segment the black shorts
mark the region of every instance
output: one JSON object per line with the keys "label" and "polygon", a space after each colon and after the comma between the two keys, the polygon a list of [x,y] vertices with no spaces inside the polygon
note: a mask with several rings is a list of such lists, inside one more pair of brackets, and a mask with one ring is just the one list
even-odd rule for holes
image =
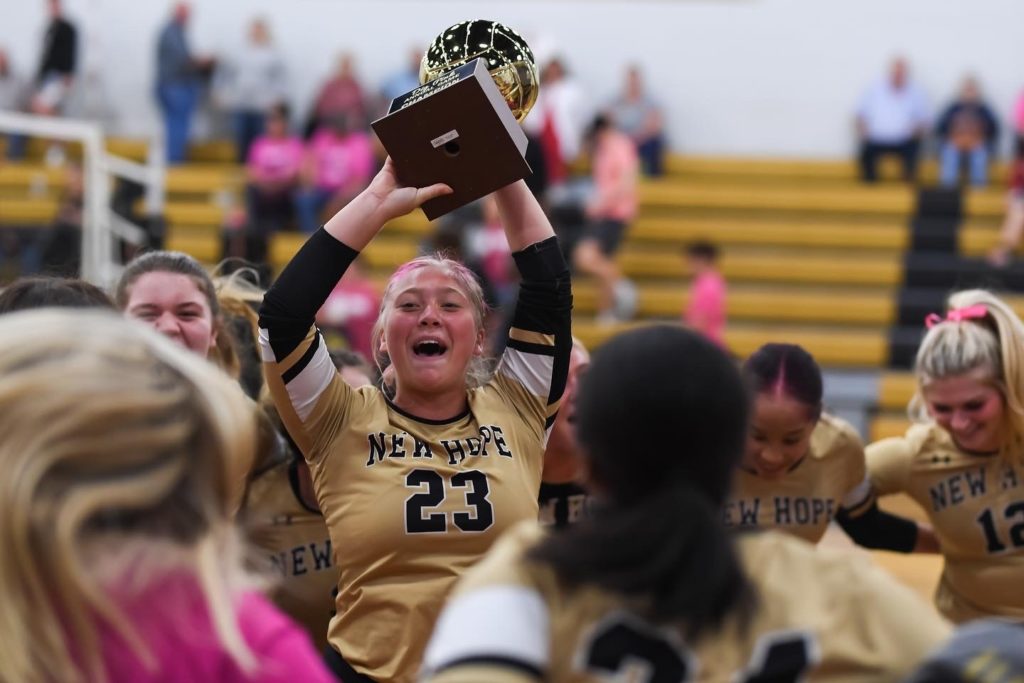
{"label": "black shorts", "polygon": [[624,221],[609,219],[599,219],[588,224],[579,239],[579,243],[588,240],[595,240],[603,254],[607,256],[613,255],[621,242],[626,226]]}

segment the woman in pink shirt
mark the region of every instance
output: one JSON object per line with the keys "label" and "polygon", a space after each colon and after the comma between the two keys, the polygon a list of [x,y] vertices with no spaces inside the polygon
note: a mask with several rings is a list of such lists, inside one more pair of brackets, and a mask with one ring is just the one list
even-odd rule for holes
{"label": "woman in pink shirt", "polygon": [[309,143],[302,172],[302,185],[295,197],[295,206],[301,230],[308,233],[314,232],[322,225],[321,216],[325,211],[332,214],[339,210],[367,186],[374,171],[375,160],[371,140],[366,133],[353,127],[351,117],[339,113],[318,130]]}
{"label": "woman in pink shirt", "polygon": [[4,473],[0,496],[0,623],[7,625],[0,640],[0,668],[5,681],[78,683],[87,681],[265,683],[300,680],[321,683],[331,681],[307,637],[261,597],[245,572],[231,513],[233,463],[251,459],[255,435],[254,411],[235,383],[211,364],[143,326],[108,312],[48,310],[14,313],[0,319],[0,467]]}

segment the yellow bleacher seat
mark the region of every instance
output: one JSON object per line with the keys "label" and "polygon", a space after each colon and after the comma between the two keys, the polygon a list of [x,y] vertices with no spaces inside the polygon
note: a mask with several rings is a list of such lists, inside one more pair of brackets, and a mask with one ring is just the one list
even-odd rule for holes
{"label": "yellow bleacher seat", "polygon": [[878,406],[884,410],[901,412],[905,410],[911,399],[917,390],[917,382],[912,372],[889,371],[884,373],[880,379],[879,387]]}
{"label": "yellow bleacher seat", "polygon": [[638,219],[629,228],[626,239],[675,243],[681,246],[696,240],[706,240],[719,245],[751,245],[817,247],[843,247],[904,250],[909,242],[909,231],[904,220],[888,220],[880,224],[838,219],[806,221],[756,217],[744,219],[709,217],[670,217],[646,216]]}
{"label": "yellow bleacher seat", "polygon": [[910,420],[905,414],[891,413],[886,413],[874,417],[871,421],[869,431],[869,441],[873,442],[886,438],[903,436],[911,424]]}

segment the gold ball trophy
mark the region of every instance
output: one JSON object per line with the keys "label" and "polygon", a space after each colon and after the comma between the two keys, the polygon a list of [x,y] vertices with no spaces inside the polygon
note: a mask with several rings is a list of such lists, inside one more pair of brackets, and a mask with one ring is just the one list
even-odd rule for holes
{"label": "gold ball trophy", "polygon": [[495,21],[475,20],[454,24],[435,38],[422,59],[420,71],[421,86],[393,100],[387,114],[371,125],[394,163],[401,183],[419,187],[441,182],[448,184],[455,193],[427,201],[422,208],[430,221],[532,173],[524,158],[527,139],[519,124],[536,101],[539,86],[535,60],[526,42],[513,30]]}

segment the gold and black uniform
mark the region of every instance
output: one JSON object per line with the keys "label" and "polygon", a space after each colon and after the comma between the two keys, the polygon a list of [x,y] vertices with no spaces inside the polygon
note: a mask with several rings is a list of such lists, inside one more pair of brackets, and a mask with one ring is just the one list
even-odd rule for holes
{"label": "gold and black uniform", "polygon": [[568,270],[553,237],[513,255],[523,279],[506,349],[489,384],[466,391],[466,410],[445,420],[425,420],[401,410],[375,387],[351,388],[338,376],[312,318],[356,252],[321,230],[310,239],[267,295],[261,313],[261,339],[268,384],[284,423],[309,464],[319,505],[324,514],[340,569],[335,615],[327,639],[353,669],[377,681],[413,681],[419,669],[424,648],[445,597],[457,578],[481,557],[500,534],[522,520],[536,520],[545,441],[565,385],[571,342],[570,324],[571,298]]}
{"label": "gold and black uniform", "polygon": [[249,539],[266,561],[264,566],[276,580],[270,596],[279,608],[307,630],[320,650],[326,645],[328,624],[335,611],[334,595],[338,581],[337,563],[324,519],[320,512],[303,504],[299,493],[297,463],[293,460],[276,464],[250,483],[245,508],[245,521]]}
{"label": "gold and black uniform", "polygon": [[948,636],[950,627],[927,603],[862,557],[818,548],[786,534],[770,531],[739,534],[737,544],[742,565],[757,595],[757,606],[746,630],[732,618],[696,642],[686,642],[679,627],[649,623],[628,599],[591,585],[565,590],[549,566],[525,557],[544,532],[526,524],[505,538],[461,580],[440,618],[425,657],[425,681],[432,683],[566,683],[583,683],[613,680],[682,682],[831,681],[875,683],[902,680],[922,657]]}
{"label": "gold and black uniform", "polygon": [[877,495],[905,492],[925,510],[939,540],[945,564],[935,597],[936,606],[944,615],[956,622],[987,616],[1001,616],[1024,620],[1024,471],[1019,464],[1006,463],[996,455],[970,454],[959,449],[945,430],[933,423],[912,426],[904,437],[885,439],[869,446],[867,450],[869,477]]}
{"label": "gold and black uniform", "polygon": [[854,428],[845,421],[824,413],[812,432],[808,453],[791,467],[781,478],[767,479],[740,467],[736,471],[731,494],[723,509],[726,526],[745,528],[774,529],[792,534],[813,543],[820,541],[832,519],[841,508],[853,515],[870,507],[873,500],[866,476],[864,448]]}

